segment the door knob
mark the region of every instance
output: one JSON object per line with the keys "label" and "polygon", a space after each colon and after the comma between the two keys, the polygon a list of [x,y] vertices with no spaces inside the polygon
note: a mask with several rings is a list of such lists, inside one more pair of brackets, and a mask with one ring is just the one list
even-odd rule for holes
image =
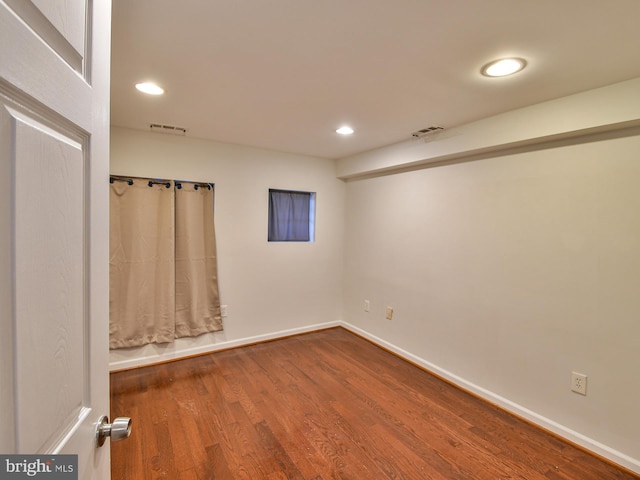
{"label": "door knob", "polygon": [[119,441],[130,437],[132,420],[128,417],[119,417],[114,420],[113,423],[107,423],[110,421],[106,415],[100,418],[96,430],[96,441],[97,447],[101,447],[104,443],[107,437],[111,437],[112,442]]}

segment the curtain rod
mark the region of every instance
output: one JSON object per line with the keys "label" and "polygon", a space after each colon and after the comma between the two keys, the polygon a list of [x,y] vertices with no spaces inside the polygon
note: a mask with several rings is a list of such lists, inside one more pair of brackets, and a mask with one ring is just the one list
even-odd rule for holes
{"label": "curtain rod", "polygon": [[[213,183],[206,183],[196,182],[184,180],[173,180],[174,184],[177,189],[182,189],[182,184],[191,184],[194,186],[194,190],[198,190],[200,188],[206,188],[210,191],[213,187]],[[109,182],[112,184],[117,181],[120,182],[125,182],[129,185],[134,185],[134,179],[138,180],[142,180],[146,181],[147,179],[140,178],[136,177],[132,177],[110,176]],[[155,180],[148,180],[147,183],[149,187],[151,187],[156,184],[159,185],[163,185],[167,188],[170,188],[172,180],[162,180],[159,179]]]}
{"label": "curtain rod", "polygon": [[186,183],[193,184],[196,191],[199,187],[205,188],[205,187],[209,190],[211,190],[212,186],[212,184],[208,183],[200,183],[185,181],[175,181],[175,184],[176,188],[181,189],[182,187],[182,183]]}
{"label": "curtain rod", "polygon": [[165,185],[165,186],[167,189],[171,187],[171,181],[157,181],[149,180],[148,182],[148,186],[151,187],[155,184],[158,185]]}
{"label": "curtain rod", "polygon": [[109,183],[113,184],[113,183],[117,181],[120,182],[127,182],[129,186],[130,185],[133,185],[134,182],[132,178],[117,177],[111,176],[110,175]]}

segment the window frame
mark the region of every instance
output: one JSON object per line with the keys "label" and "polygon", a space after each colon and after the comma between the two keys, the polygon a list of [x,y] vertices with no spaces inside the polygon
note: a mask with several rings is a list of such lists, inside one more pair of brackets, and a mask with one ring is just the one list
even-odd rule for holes
{"label": "window frame", "polygon": [[[311,243],[315,242],[315,228],[316,206],[316,192],[313,192],[305,190],[299,190],[276,188],[268,188],[268,226],[267,239],[269,243],[291,242],[304,243]],[[272,222],[274,216],[272,198],[272,193],[289,194],[299,194],[308,195],[308,239],[294,238],[280,238],[272,232]]]}

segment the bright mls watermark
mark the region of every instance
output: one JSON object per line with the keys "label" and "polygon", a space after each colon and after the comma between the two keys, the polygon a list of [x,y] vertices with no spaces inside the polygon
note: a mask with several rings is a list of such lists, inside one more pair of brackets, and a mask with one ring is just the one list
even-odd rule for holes
{"label": "bright mls watermark", "polygon": [[57,480],[78,480],[78,455],[0,455],[0,480],[36,479]]}

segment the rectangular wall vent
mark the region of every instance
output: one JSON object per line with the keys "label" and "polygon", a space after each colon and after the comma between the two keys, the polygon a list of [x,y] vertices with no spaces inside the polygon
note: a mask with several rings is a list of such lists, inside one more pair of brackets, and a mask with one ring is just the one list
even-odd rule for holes
{"label": "rectangular wall vent", "polygon": [[159,124],[152,123],[150,126],[150,130],[153,132],[164,133],[176,135],[185,136],[187,131],[185,128],[175,126]]}
{"label": "rectangular wall vent", "polygon": [[431,126],[426,128],[424,128],[411,133],[412,137],[416,138],[420,138],[426,135],[440,131],[444,129],[443,127],[439,126]]}

